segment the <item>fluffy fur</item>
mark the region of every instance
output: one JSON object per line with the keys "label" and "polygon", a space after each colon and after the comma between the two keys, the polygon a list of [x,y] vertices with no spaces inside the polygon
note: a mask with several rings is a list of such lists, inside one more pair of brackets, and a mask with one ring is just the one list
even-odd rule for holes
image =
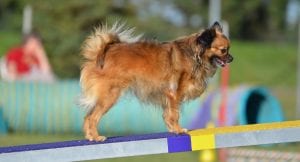
{"label": "fluffy fur", "polygon": [[214,75],[218,66],[224,66],[232,61],[232,57],[229,53],[229,40],[222,34],[221,26],[217,22],[212,26],[199,33],[195,33],[189,36],[179,38],[173,41],[160,43],[152,41],[140,41],[141,36],[133,36],[133,29],[124,29],[124,24],[116,23],[110,29],[106,26],[96,28],[94,32],[85,40],[82,50],[82,55],[84,58],[84,62],[82,66],[80,80],[82,91],[82,96],[80,100],[81,105],[89,110],[85,118],[84,125],[84,129],[85,137],[90,140],[102,141],[107,138],[98,134],[97,126],[102,116],[114,105],[121,93],[127,90],[131,91],[143,102],[150,103],[164,108],[163,118],[167,127],[170,132],[183,133],[188,130],[181,128],[178,122],[180,109],[179,106],[183,101],[193,99],[200,96],[206,88],[206,80]]}

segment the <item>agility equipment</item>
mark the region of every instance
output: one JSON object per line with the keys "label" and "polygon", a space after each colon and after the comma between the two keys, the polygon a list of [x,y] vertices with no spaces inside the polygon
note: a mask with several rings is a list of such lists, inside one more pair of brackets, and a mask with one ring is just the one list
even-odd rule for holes
{"label": "agility equipment", "polygon": [[[80,94],[80,88],[77,80],[64,80],[53,83],[31,82],[10,82],[0,81],[0,129],[0,133],[5,133],[9,129],[16,132],[41,133],[81,133],[84,116],[86,112],[82,109],[76,106],[76,102],[77,98]],[[265,88],[259,87],[240,86],[239,87],[228,89],[227,102],[226,121],[225,125],[233,125],[283,121],[283,114],[280,106],[276,98]],[[156,108],[148,108],[152,106],[139,103],[137,99],[130,94],[124,94],[119,101],[103,118],[101,122],[101,130],[103,134],[117,135],[131,133],[138,134],[156,132],[164,132],[166,129],[161,114],[162,109]],[[204,128],[208,121],[217,121],[219,109],[221,102],[221,95],[220,90],[211,90],[213,87],[198,99],[183,104],[180,120],[182,126],[189,129],[195,129]]]}
{"label": "agility equipment", "polygon": [[[233,125],[241,125],[261,123],[277,122],[284,121],[284,118],[281,106],[277,99],[269,92],[269,90],[263,87],[243,86],[238,86],[240,87],[232,88],[227,90],[226,112],[225,113],[226,119],[224,125],[230,126]],[[209,121],[217,121],[220,117],[219,109],[222,101],[221,102],[222,95],[220,91],[222,91],[217,89],[209,92],[206,96],[204,96],[200,106],[201,107],[196,114],[197,118],[193,118],[189,126],[190,129],[204,128]],[[220,126],[218,122],[216,122],[216,126]]]}
{"label": "agility equipment", "polygon": [[6,125],[4,121],[4,119],[2,119],[3,115],[3,113],[1,107],[0,108],[0,134],[6,134],[7,133],[7,129]]}
{"label": "agility equipment", "polygon": [[0,161],[73,161],[99,159],[121,157],[142,155],[166,153],[184,152],[209,149],[232,147],[268,144],[275,143],[298,142],[300,141],[300,120],[292,121],[273,123],[238,126],[224,127],[204,129],[195,130],[191,131],[186,134],[178,135],[170,133],[159,133],[142,135],[138,135],[119,137],[110,137],[104,142],[90,142],[86,140],[61,142],[29,145],[20,146],[4,147],[0,148]]}

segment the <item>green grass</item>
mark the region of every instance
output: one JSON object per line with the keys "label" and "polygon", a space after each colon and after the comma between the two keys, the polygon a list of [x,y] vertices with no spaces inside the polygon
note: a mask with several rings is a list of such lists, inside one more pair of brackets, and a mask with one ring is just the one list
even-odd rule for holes
{"label": "green grass", "polygon": [[63,141],[76,140],[82,139],[82,136],[80,135],[68,134],[50,134],[52,135],[46,134],[37,134],[19,133],[9,133],[11,134],[4,135],[0,135],[0,147],[5,146],[21,145],[30,144],[44,143],[53,142]]}
{"label": "green grass", "polygon": [[297,54],[296,45],[292,45],[284,43],[273,43],[251,42],[245,42],[233,41],[231,45],[232,46],[231,51],[234,57],[234,60],[231,65],[231,69],[230,82],[235,85],[238,84],[245,83],[270,87],[282,86],[295,87],[296,81]]}
{"label": "green grass", "polygon": [[1,31],[0,29],[0,57],[4,56],[10,48],[16,45],[20,44],[21,40],[21,33],[18,33],[6,31]]}

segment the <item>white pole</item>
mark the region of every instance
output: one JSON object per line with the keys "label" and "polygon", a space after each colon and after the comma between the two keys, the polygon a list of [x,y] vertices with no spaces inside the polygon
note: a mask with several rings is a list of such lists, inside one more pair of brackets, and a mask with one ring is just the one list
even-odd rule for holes
{"label": "white pole", "polygon": [[[209,0],[209,9],[208,13],[209,11],[208,20],[209,22],[208,26],[214,25],[212,24],[216,21],[220,22],[221,18],[221,0]],[[214,86],[214,87],[218,86],[219,75],[215,75],[210,81],[210,84]]]}
{"label": "white pole", "polygon": [[221,17],[221,0],[209,0],[209,26],[213,24],[215,21],[219,21],[220,23]]}
{"label": "white pole", "polygon": [[23,22],[22,31],[23,35],[29,34],[31,32],[32,26],[32,7],[30,5],[26,5],[23,11]]}
{"label": "white pole", "polygon": [[222,23],[223,34],[228,38],[229,38],[229,25],[227,21],[223,20]]}

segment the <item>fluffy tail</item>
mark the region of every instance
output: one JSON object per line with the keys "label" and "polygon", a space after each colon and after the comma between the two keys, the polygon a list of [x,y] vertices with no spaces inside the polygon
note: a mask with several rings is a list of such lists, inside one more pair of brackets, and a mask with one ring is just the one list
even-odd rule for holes
{"label": "fluffy tail", "polygon": [[[81,54],[84,58],[84,62],[89,62],[96,65],[100,65],[102,69],[104,64],[106,51],[109,45],[122,42],[131,43],[137,42],[141,37],[143,35],[133,36],[134,28],[125,28],[125,23],[116,22],[110,29],[106,25],[95,28],[93,33],[86,39],[83,45]],[[97,100],[97,96],[92,95],[94,94],[91,88],[94,84],[92,79],[88,79],[89,77],[89,70],[85,68],[85,64],[83,64],[81,72],[80,81],[82,92],[81,96],[78,98],[78,102],[77,104],[81,107],[86,108],[89,112],[93,109],[95,105]]]}
{"label": "fluffy tail", "polygon": [[116,22],[110,29],[107,25],[100,26],[95,28],[94,31],[85,41],[82,48],[82,56],[88,61],[96,61],[96,63],[102,67],[104,63],[105,52],[108,46],[115,43],[124,42],[130,43],[137,42],[142,36],[143,35],[133,36],[134,28],[125,28],[125,23]]}

